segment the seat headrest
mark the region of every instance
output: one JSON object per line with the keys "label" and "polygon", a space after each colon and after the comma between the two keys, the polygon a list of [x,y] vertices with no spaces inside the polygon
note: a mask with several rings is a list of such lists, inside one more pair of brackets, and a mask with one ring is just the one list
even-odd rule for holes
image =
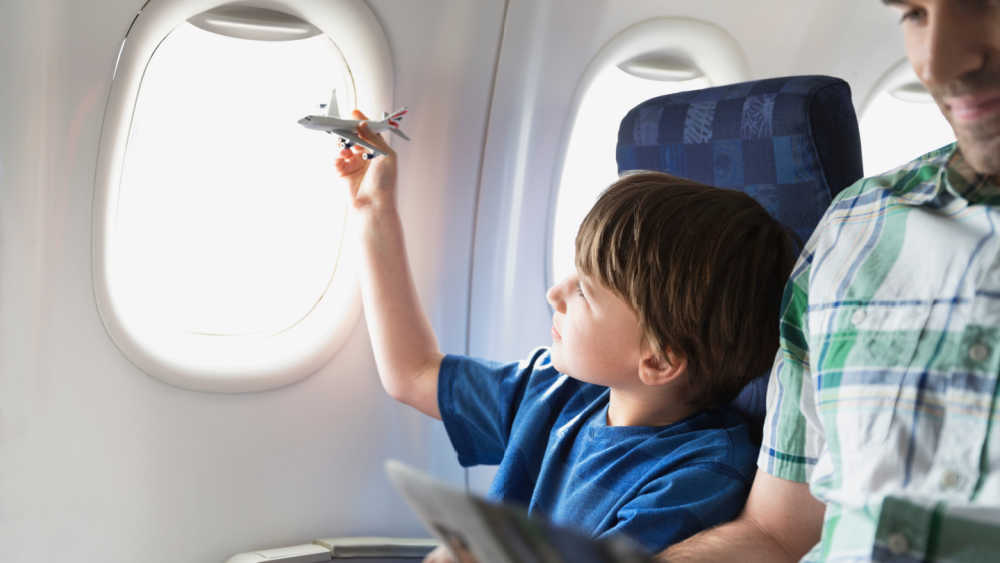
{"label": "seat headrest", "polygon": [[[756,199],[768,212],[805,242],[835,195],[862,176],[860,138],[849,85],[841,79],[824,76],[796,76],[754,81],[661,96],[644,102],[632,109],[621,122],[616,155],[620,173],[630,170],[655,170],[716,186],[744,191]],[[759,441],[766,408],[767,373],[747,385],[732,404],[749,419]]]}
{"label": "seat headrest", "polygon": [[619,173],[630,170],[658,170],[711,185],[744,191],[759,201],[771,214],[805,241],[834,196],[862,176],[860,139],[849,85],[841,79],[824,76],[794,76],[741,83],[662,96],[645,101],[631,110],[621,122],[616,155]]}

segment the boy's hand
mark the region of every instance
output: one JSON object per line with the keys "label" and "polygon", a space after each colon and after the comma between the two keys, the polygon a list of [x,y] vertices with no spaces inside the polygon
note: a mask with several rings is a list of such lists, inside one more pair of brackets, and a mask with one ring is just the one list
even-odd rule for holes
{"label": "boy's hand", "polygon": [[369,150],[356,144],[352,147],[341,150],[335,161],[335,167],[339,174],[348,181],[352,203],[356,209],[379,209],[395,205],[396,195],[396,154],[380,135],[372,133],[368,127],[365,114],[355,109],[352,116],[362,121],[356,131],[361,138],[385,154],[370,160],[363,159],[361,155]]}

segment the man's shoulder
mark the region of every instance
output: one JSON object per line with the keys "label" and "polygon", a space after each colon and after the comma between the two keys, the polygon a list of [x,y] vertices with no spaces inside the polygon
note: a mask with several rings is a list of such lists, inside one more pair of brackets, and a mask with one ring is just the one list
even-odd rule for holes
{"label": "man's shoulder", "polygon": [[899,198],[920,200],[936,187],[933,182],[938,176],[941,170],[947,167],[956,149],[956,143],[952,143],[919,156],[908,162],[887,171],[860,179],[840,192],[834,199],[831,206],[836,208],[862,200],[870,199],[872,195],[887,192]]}

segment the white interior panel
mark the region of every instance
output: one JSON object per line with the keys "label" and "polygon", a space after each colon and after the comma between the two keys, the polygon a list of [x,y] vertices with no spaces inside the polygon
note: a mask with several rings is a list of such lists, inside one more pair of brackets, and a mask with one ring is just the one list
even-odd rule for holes
{"label": "white interior panel", "polygon": [[[0,30],[6,38],[0,61],[5,86],[0,89],[0,360],[0,495],[0,561],[221,561],[234,553],[340,535],[426,535],[400,498],[391,490],[380,467],[386,458],[400,458],[459,484],[463,477],[440,424],[388,399],[378,383],[364,322],[357,323],[340,351],[311,378],[276,390],[235,395],[181,390],[145,375],[124,357],[105,332],[95,303],[91,271],[92,204],[101,124],[119,45],[143,0],[113,0],[97,3],[44,0],[0,3]],[[402,160],[400,200],[417,286],[444,349],[459,352],[465,349],[468,278],[476,183],[503,5],[499,2],[389,0],[369,3],[386,32],[397,67],[395,99],[412,107],[407,129],[414,142],[396,144]]]}

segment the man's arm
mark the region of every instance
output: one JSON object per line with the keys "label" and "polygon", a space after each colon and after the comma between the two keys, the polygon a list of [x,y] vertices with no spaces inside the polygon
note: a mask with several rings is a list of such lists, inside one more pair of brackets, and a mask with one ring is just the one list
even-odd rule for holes
{"label": "man's arm", "polygon": [[[348,182],[355,216],[358,221],[362,248],[361,286],[365,315],[379,375],[386,392],[394,398],[436,418],[441,418],[437,400],[438,371],[443,357],[429,322],[420,304],[409,267],[401,223],[396,204],[396,154],[379,135],[372,134],[365,125],[358,129],[361,137],[385,154],[371,161],[362,158],[363,148],[343,149],[335,162],[337,170]],[[355,118],[366,119],[360,112],[355,111]]]}
{"label": "man's arm", "polygon": [[781,479],[758,470],[743,512],[736,520],[698,534],[667,549],[657,559],[671,563],[735,561],[742,563],[797,561],[820,540],[825,505],[811,495],[807,484]]}

